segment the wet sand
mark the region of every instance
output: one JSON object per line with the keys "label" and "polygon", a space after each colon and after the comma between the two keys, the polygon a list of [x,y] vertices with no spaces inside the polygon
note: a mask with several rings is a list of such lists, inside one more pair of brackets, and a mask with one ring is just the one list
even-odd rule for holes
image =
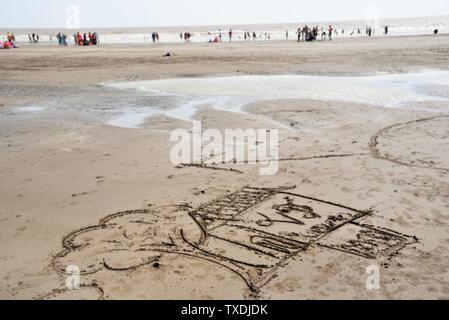
{"label": "wet sand", "polygon": [[[280,165],[278,175],[261,177],[256,166],[226,164],[216,167],[176,167],[170,161],[170,131],[179,128],[191,128],[190,122],[163,116],[153,117],[138,129],[111,127],[90,116],[89,107],[146,105],[149,100],[132,92],[112,90],[99,85],[104,83],[185,77],[293,74],[348,76],[413,72],[432,69],[447,70],[449,66],[449,36],[343,40],[321,43],[276,42],[190,45],[124,46],[112,45],[89,48],[25,47],[0,53],[7,63],[0,74],[0,183],[1,298],[12,299],[64,298],[147,299],[449,299],[449,238],[447,234],[449,205],[449,102],[417,102],[407,108],[388,108],[357,103],[293,99],[282,99],[259,102],[247,106],[245,115],[209,109],[202,110],[195,116],[207,128],[263,128],[280,129]],[[291,230],[275,225],[276,242],[260,243],[271,254],[270,259],[250,248],[235,247],[235,243],[217,241],[217,237],[241,243],[250,227],[257,236],[252,215],[261,213],[269,217],[275,204],[285,197],[289,197],[330,219],[342,214],[340,229],[321,231],[317,235]],[[29,111],[16,121],[17,107],[67,105],[70,112],[52,114]],[[71,263],[81,268],[81,290],[66,290],[66,268]],[[380,266],[380,290],[366,290],[367,269],[371,264]],[[236,214],[238,226],[224,227],[220,224],[220,203]],[[196,222],[207,217],[212,228],[200,237]],[[352,214],[359,217],[350,223],[342,218]],[[393,252],[381,250],[384,245],[393,248]],[[199,246],[196,250],[187,245],[191,242]],[[170,51],[174,57],[161,57]],[[363,230],[353,235],[353,228]],[[78,104],[82,112],[74,113]]]}

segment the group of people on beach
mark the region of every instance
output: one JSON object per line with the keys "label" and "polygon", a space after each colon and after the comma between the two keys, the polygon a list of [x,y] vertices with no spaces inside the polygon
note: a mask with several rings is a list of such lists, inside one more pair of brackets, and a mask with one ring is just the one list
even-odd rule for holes
{"label": "group of people on beach", "polygon": [[[306,25],[297,29],[296,33],[298,42],[305,42],[314,41],[319,39],[323,41],[328,40],[332,41],[333,38],[339,35],[339,30],[335,29],[330,25],[326,28],[323,27],[319,28],[318,26],[310,27]],[[238,35],[239,39],[250,40],[256,40],[260,39],[271,40],[271,33],[267,32],[258,34],[255,32],[244,31],[243,34],[239,33]],[[222,42],[222,32],[219,28],[218,34],[210,38],[209,42],[214,43],[218,42]],[[374,28],[367,25],[366,30],[366,35],[370,37],[374,36]],[[228,33],[228,39],[231,43],[235,34],[231,28]],[[355,29],[349,34],[352,36],[356,34],[356,33],[361,36],[362,32],[360,28],[359,29]],[[385,25],[384,34],[388,35],[389,31],[389,27]],[[289,40],[290,33],[288,29],[285,34],[286,39]],[[341,28],[341,34],[344,35],[345,34],[345,30]],[[182,38],[182,32],[181,34],[181,40]]]}
{"label": "group of people on beach", "polygon": [[[218,31],[218,34],[213,37],[213,38],[208,41],[212,43],[222,42],[223,38],[223,34],[220,28]],[[252,32],[245,31],[243,35],[244,40],[250,40],[251,38],[254,40],[258,39],[257,38],[257,36],[256,32]],[[228,32],[228,39],[231,43],[235,34],[233,30],[231,28]],[[242,37],[240,34],[239,38],[241,39]],[[265,35],[267,38],[267,33]],[[209,35],[211,35],[210,32]]]}
{"label": "group of people on beach", "polygon": [[[335,28],[331,25],[319,28],[318,26],[310,27],[306,25],[297,29],[296,33],[298,42],[306,42],[318,40],[324,41],[327,40],[331,41],[341,33],[341,35],[345,35],[345,29],[339,29]],[[271,40],[272,33],[266,32],[244,31],[236,33],[231,29],[226,33],[219,29],[217,33],[211,32],[208,33],[210,43],[215,43],[222,42],[224,36],[231,43],[235,37],[241,40],[261,40],[265,34],[265,40]],[[99,36],[97,32],[91,33],[91,32],[82,34],[79,32],[73,35],[73,40],[76,46],[95,46],[99,44]],[[16,39],[13,33],[9,32],[0,43],[0,49],[7,49],[18,48],[15,43]],[[55,36],[59,46],[68,46],[68,41],[67,34],[59,33]],[[41,39],[38,33],[32,33],[28,34],[29,42],[33,44],[39,43]],[[193,34],[189,32],[180,32],[179,36],[181,41],[190,42]],[[374,37],[376,29],[371,26],[366,26],[365,33],[366,37]],[[347,33],[351,36],[362,36],[362,28],[354,28]],[[151,36],[152,42],[160,42],[160,37],[158,32],[152,32]],[[389,35],[389,25],[382,26],[384,35]],[[286,40],[289,40],[290,33],[288,29],[285,33]],[[436,29],[432,31],[436,36],[440,31]],[[50,43],[53,43],[54,36],[49,36]],[[149,37],[145,36],[146,41]]]}
{"label": "group of people on beach", "polygon": [[[333,36],[338,36],[339,32],[338,30],[333,28],[330,24],[327,29],[316,26],[311,28],[306,25],[306,26],[298,28],[297,33],[297,41],[300,42],[315,41],[320,37],[323,41],[327,39],[331,41],[333,38]],[[365,32],[366,36],[370,37],[374,36],[375,30],[372,26],[366,26]],[[349,36],[357,35],[362,36],[362,32],[360,28],[356,29],[353,29]],[[385,25],[384,30],[384,35],[388,35],[389,31],[389,27]],[[344,35],[345,33],[345,29],[341,29],[341,34]],[[286,37],[288,40],[288,30],[286,33]]]}
{"label": "group of people on beach", "polygon": [[189,32],[182,32],[181,31],[180,36],[181,41],[190,42],[191,38],[194,35]]}
{"label": "group of people on beach", "polygon": [[68,45],[67,40],[67,36],[66,34],[58,33],[56,37],[58,42],[58,45],[61,46],[66,46]]}
{"label": "group of people on beach", "polygon": [[[73,35],[74,44],[77,46],[93,46],[98,45],[99,41],[99,37],[96,32],[92,33],[91,32],[82,34],[79,32]],[[62,33],[58,33],[56,36],[57,41],[59,46],[68,46],[68,38],[67,34]],[[33,33],[28,35],[30,43],[34,44],[39,43],[40,39],[39,34]],[[54,37],[53,35],[49,35],[50,42],[53,42]]]}
{"label": "group of people on beach", "polygon": [[40,41],[40,37],[39,34],[35,33],[30,33],[29,35],[28,33],[28,38],[30,43],[38,43]]}
{"label": "group of people on beach", "polygon": [[[96,32],[92,33],[91,32],[82,34],[79,32],[75,34],[74,35],[74,39],[75,45],[80,46],[95,46],[99,44],[99,37],[97,33]],[[64,45],[64,41],[63,44],[61,45]],[[64,39],[64,34],[63,37]]]}
{"label": "group of people on beach", "polygon": [[17,48],[17,45],[15,43],[16,40],[14,34],[10,32],[8,32],[6,36],[6,39],[3,41],[0,40],[0,49],[12,49]]}
{"label": "group of people on beach", "polygon": [[244,35],[244,39],[247,40],[251,39],[252,38],[253,40],[257,39],[257,35],[256,32],[252,32],[252,34],[249,32],[245,32]]}
{"label": "group of people on beach", "polygon": [[155,42],[159,42],[160,37],[158,32],[153,32],[151,36],[152,37],[152,41]]}
{"label": "group of people on beach", "polygon": [[[322,40],[326,40],[327,37],[331,42],[333,34],[334,30],[332,26],[330,24],[327,30],[324,30],[324,28],[319,29],[318,25],[312,28],[311,28],[306,25],[302,28],[298,28],[297,33],[297,41],[300,42],[306,42],[313,41],[317,40],[320,35],[321,39]],[[287,36],[288,38],[288,33]]]}

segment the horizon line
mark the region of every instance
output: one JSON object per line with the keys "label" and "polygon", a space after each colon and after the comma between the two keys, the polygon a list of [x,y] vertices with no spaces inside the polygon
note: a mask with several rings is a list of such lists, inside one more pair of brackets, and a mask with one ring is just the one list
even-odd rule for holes
{"label": "horizon line", "polygon": [[[210,24],[200,24],[196,25],[192,24],[182,25],[158,25],[150,26],[152,25],[144,26],[112,26],[96,27],[94,26],[82,27],[78,29],[69,29],[65,27],[19,27],[0,27],[1,30],[14,29],[42,29],[49,30],[53,29],[74,30],[93,29],[91,28],[100,29],[123,29],[156,28],[176,28],[199,27],[208,27],[231,26],[247,26],[270,25],[268,24],[276,25],[287,24],[316,23],[328,23],[349,22],[364,21],[364,19],[357,19],[335,20],[330,19],[330,20],[313,21],[311,20],[307,21],[293,22],[260,22],[250,23]],[[403,19],[440,17],[444,17],[449,16],[449,14],[443,14],[441,15],[417,16],[389,17],[379,18],[379,20],[392,20]]]}

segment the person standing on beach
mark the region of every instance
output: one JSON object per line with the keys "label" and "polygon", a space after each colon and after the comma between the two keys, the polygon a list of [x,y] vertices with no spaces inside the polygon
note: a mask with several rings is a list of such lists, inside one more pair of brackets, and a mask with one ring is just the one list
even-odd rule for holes
{"label": "person standing on beach", "polygon": [[329,25],[328,33],[329,41],[332,41],[332,37],[333,29],[331,25]]}
{"label": "person standing on beach", "polygon": [[388,35],[389,29],[389,27],[387,26],[385,26],[385,35]]}
{"label": "person standing on beach", "polygon": [[152,35],[152,41],[154,42],[159,41],[159,36],[157,32],[153,32]]}
{"label": "person standing on beach", "polygon": [[28,35],[29,41],[31,44],[32,42],[31,34]]}
{"label": "person standing on beach", "polygon": [[289,38],[289,32],[287,29],[286,34],[286,40],[290,39]]}
{"label": "person standing on beach", "polygon": [[231,28],[229,31],[229,40],[231,43],[232,40],[233,32]]}
{"label": "person standing on beach", "polygon": [[97,33],[95,31],[92,35],[92,44],[96,46],[98,43]]}

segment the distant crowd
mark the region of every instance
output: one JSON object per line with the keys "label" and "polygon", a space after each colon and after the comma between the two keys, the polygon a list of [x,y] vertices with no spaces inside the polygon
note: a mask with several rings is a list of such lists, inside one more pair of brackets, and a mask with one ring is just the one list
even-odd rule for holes
{"label": "distant crowd", "polygon": [[[90,33],[83,33],[77,32],[79,33],[73,34],[73,40],[75,45],[78,46],[95,46],[99,44],[99,38],[98,33],[94,32],[95,33],[88,32]],[[67,46],[68,42],[67,41],[68,37],[66,34],[58,33],[56,37],[59,46]]]}
{"label": "distant crowd", "polygon": [[[307,42],[319,40],[323,41],[327,40],[331,41],[340,35],[345,37],[345,32],[350,36],[363,36],[363,33],[368,37],[375,36],[376,29],[371,26],[366,26],[364,33],[361,28],[353,28],[349,30],[334,28],[331,24],[327,27],[321,27],[316,26],[312,27],[306,25],[296,30],[297,42]],[[232,42],[236,38],[239,40],[271,40],[273,33],[268,32],[242,31],[236,33],[231,29],[225,33],[219,28],[217,32],[208,32],[206,36],[209,38],[208,43],[216,43],[224,41]],[[77,46],[97,46],[99,43],[99,36],[97,32],[82,33],[78,32],[73,35],[73,43]],[[0,42],[0,49],[10,49],[17,48],[16,39],[13,33],[9,32]],[[68,38],[67,34],[59,33],[56,36],[57,42],[59,46],[68,46]],[[40,42],[42,37],[37,33],[29,33],[28,37],[30,44],[36,44]],[[153,43],[161,41],[159,32],[154,32],[145,36],[144,41],[149,41],[151,37]],[[189,32],[180,32],[179,37],[182,42],[190,42],[194,35]],[[389,35],[389,26],[383,26],[383,35]],[[289,41],[290,34],[289,29],[285,33],[285,38]],[[54,36],[49,35],[49,42],[53,43]],[[432,31],[435,35],[439,33],[438,28]],[[275,39],[280,40],[278,31],[275,36]],[[204,39],[204,33],[200,36]]]}
{"label": "distant crowd", "polygon": [[[333,29],[333,28],[330,24],[326,31],[323,27],[321,29],[317,26],[311,28],[306,25],[302,28],[298,28],[297,33],[297,41],[300,42],[306,42],[318,40],[319,36],[321,40],[325,40],[327,39],[331,41],[332,41],[332,37],[338,35],[338,31]],[[288,39],[288,30],[286,36]],[[344,30],[342,30],[343,35],[344,34]]]}
{"label": "distant crowd", "polygon": [[91,32],[82,34],[79,32],[73,35],[74,39],[75,45],[80,46],[95,46],[99,44],[99,37],[97,33],[96,32],[92,33]]}
{"label": "distant crowd", "polygon": [[[79,32],[75,34],[74,33],[73,38],[74,44],[78,46],[95,46],[99,44],[99,37],[97,32],[91,33],[92,32],[82,34]],[[16,39],[13,33],[8,32],[5,40],[0,42],[0,49],[8,49],[17,48],[17,45],[15,43]],[[57,41],[59,46],[68,46],[68,36],[62,33],[58,33],[56,36]],[[28,37],[30,44],[36,44],[40,42],[41,38],[38,33],[29,33]],[[50,35],[49,38],[50,43],[53,43],[54,36]]]}
{"label": "distant crowd", "polygon": [[[334,29],[330,24],[327,29],[316,26],[311,28],[306,25],[302,28],[298,28],[297,33],[297,38],[298,42],[313,41],[317,40],[319,37],[322,41],[327,39],[331,41],[333,38],[339,35],[339,30]],[[375,29],[370,26],[366,26],[365,33],[366,36],[370,37],[374,36]],[[350,36],[358,35],[362,37],[362,32],[360,28],[351,30]],[[384,35],[388,35],[389,31],[389,27],[385,25],[384,30]],[[345,35],[345,29],[341,29],[341,35]],[[288,40],[288,30],[286,34]]]}
{"label": "distant crowd", "polygon": [[[82,34],[79,32],[75,34],[73,34],[73,40],[75,45],[78,46],[95,46],[99,44],[99,37],[97,33],[96,32],[92,33],[91,32]],[[67,46],[68,44],[67,40],[68,36],[65,34],[60,33],[56,36],[59,46]]]}
{"label": "distant crowd", "polygon": [[[319,28],[318,26],[310,27],[306,26],[298,28],[296,32],[298,42],[305,42],[319,40],[331,40],[336,37],[341,33],[341,35],[345,35],[345,30],[343,29],[339,30],[335,29],[330,25],[326,28]],[[240,40],[261,40],[259,39],[271,40],[272,33],[266,32],[244,31],[236,34],[231,28],[227,33],[219,29],[217,33],[215,34],[208,33],[210,43],[215,43],[222,42],[224,38],[231,43],[236,36]],[[180,39],[187,42],[192,38],[192,34],[185,32],[180,32]],[[370,37],[374,36],[375,29],[371,26],[367,26],[365,32],[366,36]],[[358,35],[362,36],[362,32],[360,28],[358,29],[354,29],[348,34],[351,36]],[[384,26],[384,34],[388,36],[389,30],[389,26]],[[289,39],[290,33],[287,29],[285,35],[287,40]]]}

